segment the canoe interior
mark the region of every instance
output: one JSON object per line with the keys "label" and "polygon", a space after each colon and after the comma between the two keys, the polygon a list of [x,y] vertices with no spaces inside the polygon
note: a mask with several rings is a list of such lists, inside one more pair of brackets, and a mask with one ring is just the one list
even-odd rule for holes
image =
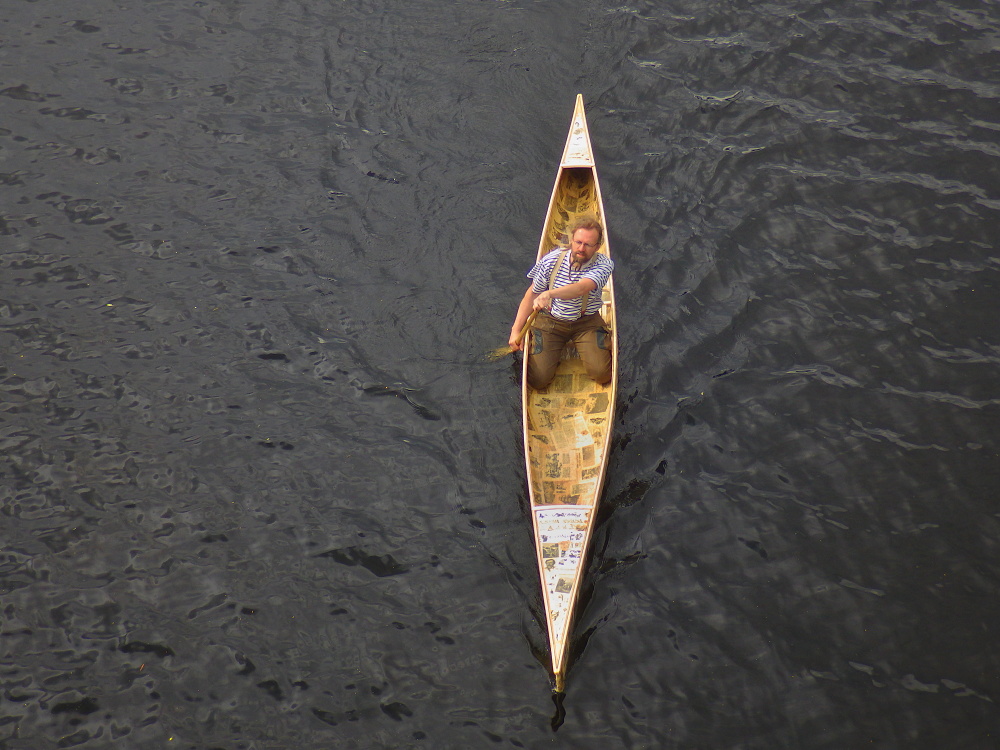
{"label": "canoe interior", "polygon": [[[589,378],[575,349],[570,344],[564,352],[552,384],[539,391],[524,385],[524,439],[536,548],[557,691],[561,690],[567,658],[570,629],[583,577],[584,564],[607,466],[617,379],[617,352],[613,349],[614,375],[610,383],[602,386]],[[589,166],[559,169],[539,247],[538,258],[552,249],[566,246],[565,228],[577,215],[596,215],[604,225],[603,207],[595,169]],[[602,314],[616,343],[613,287],[609,280],[602,293]],[[606,236],[598,252],[609,254]],[[527,346],[524,365],[525,374],[531,347]]]}
{"label": "canoe interior", "polygon": [[[595,215],[603,222],[603,213],[595,171],[592,167],[562,168],[561,169],[542,236],[539,246],[538,259],[553,248],[565,246],[567,242],[566,229],[571,220],[578,216]],[[607,255],[607,245],[605,241],[599,251]]]}

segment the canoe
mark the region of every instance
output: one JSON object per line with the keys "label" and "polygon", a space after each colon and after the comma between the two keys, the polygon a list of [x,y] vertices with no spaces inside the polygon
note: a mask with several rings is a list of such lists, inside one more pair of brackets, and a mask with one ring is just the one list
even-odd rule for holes
{"label": "canoe", "polygon": [[[552,384],[538,391],[528,386],[527,369],[531,346],[525,346],[522,367],[523,437],[534,538],[556,692],[563,692],[568,661],[570,636],[584,575],[585,565],[607,469],[618,378],[615,305],[611,280],[603,289],[602,314],[612,334],[613,376],[609,384],[599,385],[587,376],[581,359],[570,344],[564,352]],[[604,238],[598,252],[610,255],[603,203],[582,98],[579,94],[552,192],[538,248],[538,259],[554,248],[566,246],[565,228],[577,215],[596,215],[604,227]]]}

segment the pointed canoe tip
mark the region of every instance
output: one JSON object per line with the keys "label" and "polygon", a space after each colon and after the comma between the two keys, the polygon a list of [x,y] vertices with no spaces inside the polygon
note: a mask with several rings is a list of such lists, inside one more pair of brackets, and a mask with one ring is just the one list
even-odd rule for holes
{"label": "pointed canoe tip", "polygon": [[560,164],[560,168],[577,167],[594,167],[594,160],[592,146],[590,141],[585,109],[581,95],[578,96]]}

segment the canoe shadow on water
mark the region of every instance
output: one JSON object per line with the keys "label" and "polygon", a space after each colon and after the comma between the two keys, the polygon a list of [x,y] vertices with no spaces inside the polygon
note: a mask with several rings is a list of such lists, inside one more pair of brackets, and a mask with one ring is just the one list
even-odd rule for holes
{"label": "canoe shadow on water", "polygon": [[551,727],[553,732],[557,732],[564,722],[566,713],[564,705],[565,693],[561,692],[553,691],[552,695],[552,699],[555,706],[555,712],[551,719]]}

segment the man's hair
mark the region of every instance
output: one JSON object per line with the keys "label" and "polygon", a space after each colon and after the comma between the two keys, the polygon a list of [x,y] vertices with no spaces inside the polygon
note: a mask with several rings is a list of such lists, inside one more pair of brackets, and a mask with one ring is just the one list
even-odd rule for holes
{"label": "man's hair", "polygon": [[603,228],[599,220],[594,215],[583,215],[575,218],[567,227],[567,240],[571,242],[575,233],[578,229],[596,230],[598,233],[598,239],[597,243],[599,247],[603,240]]}

